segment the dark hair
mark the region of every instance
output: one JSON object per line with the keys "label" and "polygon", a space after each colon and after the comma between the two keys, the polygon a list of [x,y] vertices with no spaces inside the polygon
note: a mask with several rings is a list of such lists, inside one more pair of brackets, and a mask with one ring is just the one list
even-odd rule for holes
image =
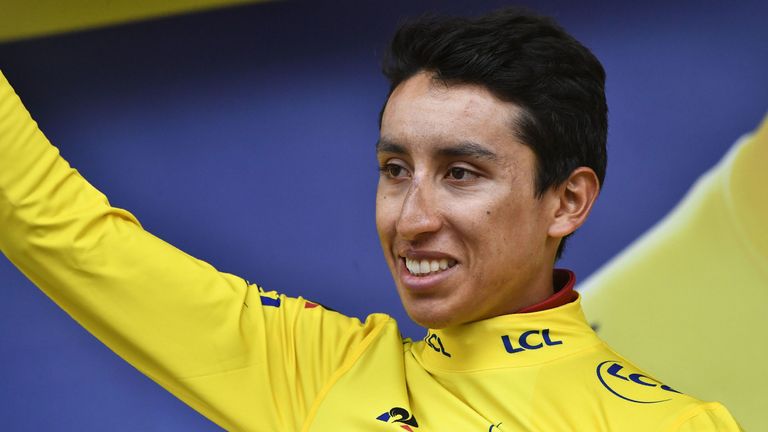
{"label": "dark hair", "polygon": [[[513,126],[520,140],[537,155],[536,194],[540,197],[549,189],[562,184],[575,168],[582,166],[593,168],[602,186],[606,168],[607,107],[604,89],[605,71],[595,56],[551,19],[517,8],[499,10],[477,18],[443,17],[429,16],[406,22],[397,30],[383,64],[383,72],[390,82],[389,95],[401,83],[421,71],[434,72],[434,78],[447,84],[456,83],[480,84],[501,99],[519,105],[522,113]],[[557,250],[557,259],[561,256],[565,243],[565,237]]]}

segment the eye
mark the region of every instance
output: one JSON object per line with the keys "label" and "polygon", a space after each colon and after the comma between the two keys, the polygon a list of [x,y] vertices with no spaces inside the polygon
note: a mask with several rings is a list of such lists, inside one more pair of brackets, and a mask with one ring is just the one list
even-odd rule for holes
{"label": "eye", "polygon": [[396,179],[403,178],[408,176],[408,172],[406,168],[398,164],[392,163],[386,163],[380,167],[381,173],[389,178]]}
{"label": "eye", "polygon": [[469,180],[479,177],[475,173],[465,168],[457,167],[453,167],[448,170],[446,177],[453,180]]}

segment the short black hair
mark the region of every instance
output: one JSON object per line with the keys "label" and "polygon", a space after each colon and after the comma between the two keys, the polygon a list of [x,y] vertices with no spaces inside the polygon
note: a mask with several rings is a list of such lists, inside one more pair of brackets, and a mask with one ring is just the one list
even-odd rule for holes
{"label": "short black hair", "polygon": [[[540,197],[549,189],[561,185],[576,168],[583,166],[593,169],[602,186],[606,172],[607,105],[605,97],[605,70],[592,52],[571,36],[552,19],[518,8],[506,8],[475,18],[426,16],[405,22],[396,32],[384,60],[382,69],[390,84],[389,95],[402,82],[422,71],[432,72],[436,79],[446,84],[461,83],[482,85],[502,100],[513,103],[521,108],[521,114],[512,126],[522,143],[530,147],[537,157],[536,194]],[[561,256],[566,242],[563,238],[557,252],[557,259]]]}

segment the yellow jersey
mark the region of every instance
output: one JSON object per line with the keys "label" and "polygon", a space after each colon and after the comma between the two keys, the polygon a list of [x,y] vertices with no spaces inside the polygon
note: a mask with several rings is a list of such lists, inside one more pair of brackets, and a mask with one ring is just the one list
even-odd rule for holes
{"label": "yellow jersey", "polygon": [[507,315],[450,328],[429,331],[423,341],[402,340],[396,323],[386,315],[372,314],[363,323],[303,299],[266,292],[240,278],[219,271],[147,233],[129,212],[110,206],[108,200],[67,164],[36,126],[4,77],[0,76],[0,250],[63,309],[119,355],[195,409],[230,431],[479,431],[739,431],[739,426],[720,403],[705,403],[681,393],[634,367],[599,339],[583,317],[580,300],[542,311]]}

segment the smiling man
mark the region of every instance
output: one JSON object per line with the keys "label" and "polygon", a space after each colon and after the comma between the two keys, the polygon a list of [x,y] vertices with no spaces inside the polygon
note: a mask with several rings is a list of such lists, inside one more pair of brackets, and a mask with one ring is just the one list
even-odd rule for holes
{"label": "smiling man", "polygon": [[550,20],[514,10],[505,10],[475,19],[422,19],[403,26],[396,35],[384,69],[392,87],[381,117],[381,135],[376,147],[381,173],[377,194],[377,225],[384,253],[408,315],[429,330],[423,342],[403,340],[393,319],[374,313],[363,323],[306,300],[264,291],[233,275],[221,273],[147,233],[130,213],[115,208],[60,157],[35,125],[5,79],[0,80],[0,242],[3,252],[57,303],[117,353],[195,409],[227,429],[254,431],[404,430],[409,431],[683,431],[738,430],[738,426],[723,405],[695,400],[644,374],[601,342],[584,320],[572,272],[552,269],[566,238],[584,222],[598,194],[605,170],[606,111],[603,69],[591,53]]}
{"label": "smiling man", "polygon": [[517,312],[545,300],[553,294],[552,266],[561,240],[583,223],[598,192],[599,182],[593,169],[577,166],[564,182],[539,192],[536,185],[537,156],[530,147],[522,143],[514,126],[524,112],[515,103],[501,100],[483,85],[443,81],[433,70],[423,70],[397,85],[391,95],[382,116],[381,137],[377,149],[382,172],[378,190],[377,223],[382,245],[402,300],[411,318],[424,327],[443,328]]}

